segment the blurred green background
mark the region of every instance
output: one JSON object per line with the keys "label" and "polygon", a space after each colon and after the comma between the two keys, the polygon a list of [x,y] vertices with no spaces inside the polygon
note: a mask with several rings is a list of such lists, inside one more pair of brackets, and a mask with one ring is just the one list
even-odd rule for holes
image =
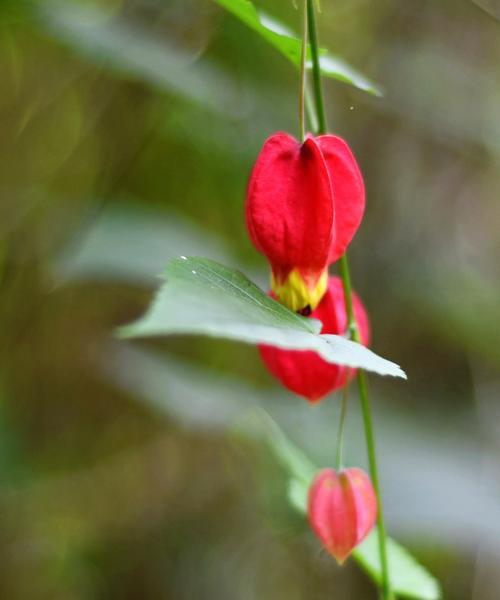
{"label": "blurred green background", "polygon": [[[255,348],[214,340],[180,338],[125,344],[112,340],[113,327],[138,317],[148,305],[168,257],[199,254],[239,267],[265,287],[267,267],[246,238],[242,210],[247,174],[264,138],[277,129],[297,133],[297,72],[281,55],[210,0],[119,0],[55,3],[0,1],[0,333],[0,597],[8,599],[233,599],[237,600],[376,599],[374,588],[351,560],[342,570],[321,549],[302,518],[287,503],[283,471],[263,443],[242,438],[233,431],[254,405],[265,407],[298,445],[323,466],[333,463],[339,402],[335,395],[315,408],[280,389],[261,366]],[[354,284],[371,314],[374,350],[405,367],[409,382],[371,377],[388,527],[442,582],[446,600],[498,600],[500,587],[500,221],[499,10],[494,1],[446,0],[322,0],[321,43],[385,88],[381,99],[334,80],[325,82],[330,129],[348,139],[361,164],[368,192],[367,216],[350,250]],[[347,463],[366,465],[362,430],[353,389],[348,426]],[[298,31],[301,16],[291,0],[269,0],[258,5]]]}

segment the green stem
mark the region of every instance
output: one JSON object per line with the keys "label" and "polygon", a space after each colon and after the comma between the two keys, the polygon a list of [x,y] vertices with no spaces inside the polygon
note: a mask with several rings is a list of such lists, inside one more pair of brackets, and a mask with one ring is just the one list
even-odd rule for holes
{"label": "green stem", "polygon": [[[382,576],[381,586],[382,590],[382,596],[384,600],[393,600],[394,596],[391,590],[390,581],[390,572],[387,553],[387,538],[379,480],[372,413],[369,399],[366,375],[363,370],[358,369],[357,380],[363,419],[371,480],[376,494],[378,509],[378,517],[377,522],[379,553]],[[348,261],[345,253],[340,260],[340,272],[343,285],[346,310],[349,331],[355,341],[360,343],[360,337],[352,305],[352,294]]]}
{"label": "green stem", "polygon": [[344,437],[345,423],[347,411],[348,393],[349,384],[347,382],[343,389],[342,396],[341,410],[339,420],[339,426],[337,440],[336,468],[339,472],[343,467],[343,447]]}
{"label": "green stem", "polygon": [[[382,575],[381,589],[383,600],[393,600],[394,596],[391,590],[389,568],[387,553],[386,535],[382,501],[379,482],[373,424],[367,386],[366,376],[364,370],[358,369],[357,380],[363,418],[370,473],[378,504],[378,517],[377,521],[379,552]],[[308,26],[313,72],[313,85],[318,123],[318,134],[326,134],[327,126],[323,99],[319,58],[319,49],[314,6],[313,0],[307,0]],[[340,273],[343,285],[349,334],[355,341],[360,342],[360,337],[353,309],[351,282],[347,257],[345,253],[340,260]]]}
{"label": "green stem", "polygon": [[359,343],[360,342],[358,329],[353,309],[352,292],[350,273],[346,253],[339,259],[340,272],[344,290],[344,297],[347,320],[347,328],[350,338],[353,339]]}
{"label": "green stem", "polygon": [[320,65],[318,41],[315,11],[313,0],[307,0],[307,12],[308,28],[313,72],[313,86],[316,104],[316,109],[318,124],[318,133],[323,134],[327,132],[327,124],[325,111],[324,107]]}
{"label": "green stem", "polygon": [[318,124],[315,110],[314,105],[314,100],[313,100],[309,86],[305,85],[305,109],[306,113],[309,123],[309,131],[318,131]]}
{"label": "green stem", "polygon": [[305,110],[306,76],[306,65],[307,47],[308,25],[307,0],[304,0],[303,19],[303,28],[302,43],[300,65],[300,79],[299,102],[299,130],[301,142],[303,142],[305,138]]}

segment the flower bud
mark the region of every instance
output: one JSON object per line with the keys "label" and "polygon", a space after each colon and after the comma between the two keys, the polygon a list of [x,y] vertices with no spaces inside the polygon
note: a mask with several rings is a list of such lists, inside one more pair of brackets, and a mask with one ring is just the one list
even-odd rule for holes
{"label": "flower bud", "polygon": [[[314,403],[318,401],[331,392],[344,386],[347,381],[355,375],[355,369],[333,364],[326,361],[313,351],[286,350],[262,344],[259,349],[263,361],[270,372],[288,389]],[[343,286],[339,277],[329,277],[327,291],[317,308],[310,315],[323,323],[322,333],[344,335],[348,326],[345,308]],[[353,292],[353,309],[358,326],[362,343],[368,346],[370,334],[368,317],[363,305],[357,295]]]}
{"label": "flower bud", "polygon": [[314,310],[325,292],[324,275],[327,266],[342,255],[359,227],[365,207],[365,193],[362,177],[355,159],[347,144],[340,138],[332,135],[308,136],[302,144],[286,133],[275,133],[265,142],[250,176],[246,202],[246,221],[250,237],[256,248],[268,258],[272,269],[272,289],[279,300],[293,310],[300,311],[308,306]]}
{"label": "flower bud", "polygon": [[368,475],[359,468],[348,468],[337,472],[329,467],[321,471],[315,478],[309,490],[308,503],[308,516],[312,529],[327,550],[331,553],[338,563],[342,564],[356,546],[362,542],[372,529],[375,523],[377,515],[377,502],[375,493]]}

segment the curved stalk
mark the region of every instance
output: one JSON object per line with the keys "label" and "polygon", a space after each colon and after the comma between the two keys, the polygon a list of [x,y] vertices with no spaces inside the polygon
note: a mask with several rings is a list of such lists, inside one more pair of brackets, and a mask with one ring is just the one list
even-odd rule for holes
{"label": "curved stalk", "polygon": [[[394,600],[394,596],[391,590],[389,567],[387,553],[386,535],[382,501],[379,482],[373,423],[365,372],[359,368],[357,375],[357,380],[362,412],[369,465],[372,482],[377,499],[378,509],[378,516],[377,523],[380,561],[382,574],[381,591],[383,600]],[[311,52],[313,75],[313,85],[318,125],[318,134],[327,134],[327,123],[324,107],[321,77],[318,40],[315,15],[314,0],[307,0],[308,28]],[[347,256],[345,253],[340,260],[340,273],[343,285],[349,334],[355,341],[360,342],[360,337],[353,309],[351,283]]]}

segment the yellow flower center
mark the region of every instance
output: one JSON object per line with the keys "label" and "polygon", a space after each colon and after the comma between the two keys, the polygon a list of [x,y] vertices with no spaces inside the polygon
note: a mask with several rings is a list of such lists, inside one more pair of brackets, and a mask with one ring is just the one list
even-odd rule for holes
{"label": "yellow flower center", "polygon": [[315,309],[323,297],[326,291],[328,283],[328,272],[325,268],[318,277],[317,274],[310,276],[300,272],[298,268],[291,270],[284,281],[279,281],[272,273],[271,280],[271,286],[272,290],[282,304],[286,305],[290,309],[295,312],[305,311],[309,306],[310,312]]}

